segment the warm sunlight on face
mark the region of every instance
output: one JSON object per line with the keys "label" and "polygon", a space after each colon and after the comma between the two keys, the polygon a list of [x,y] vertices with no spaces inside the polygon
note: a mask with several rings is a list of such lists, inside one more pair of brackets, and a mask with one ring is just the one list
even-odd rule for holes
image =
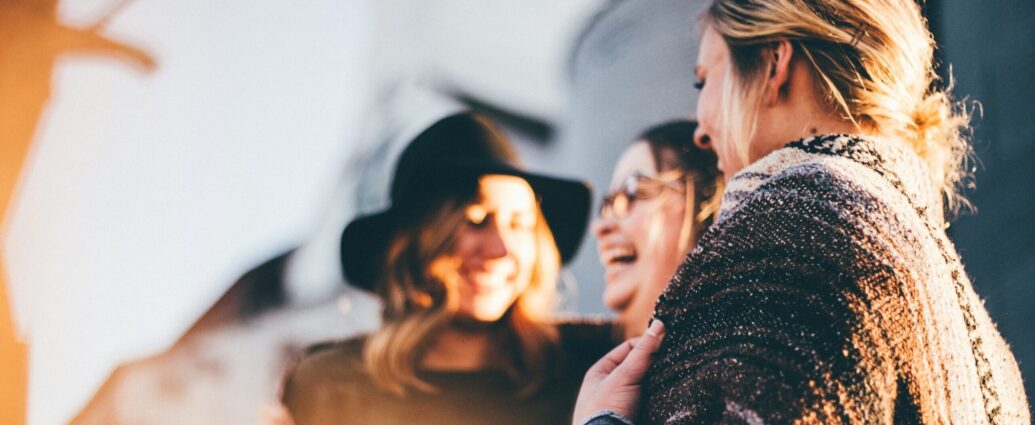
{"label": "warm sunlight on face", "polygon": [[479,178],[479,197],[466,208],[467,219],[457,235],[452,256],[458,266],[456,284],[456,292],[458,300],[457,313],[460,317],[482,322],[492,322],[500,319],[529,285],[536,260],[536,228],[538,216],[538,209],[533,190],[526,181],[518,177],[501,175],[487,175]]}
{"label": "warm sunlight on face", "polygon": [[[605,267],[604,303],[611,309],[617,312],[628,337],[641,333],[652,315],[655,303],[687,252],[680,249],[680,232],[685,216],[686,197],[684,180],[680,178],[664,186],[652,188],[650,197],[632,200],[624,214],[604,213],[593,223],[593,231],[598,240],[598,252],[601,264]],[[627,148],[616,164],[612,181],[612,190],[622,190],[621,186],[631,178],[646,181],[660,177],[650,148],[645,142],[637,142]],[[661,174],[670,174],[672,170],[667,170]]]}
{"label": "warm sunlight on face", "polygon": [[729,75],[731,63],[728,47],[721,35],[709,26],[703,33],[695,70],[697,81],[696,86],[700,91],[697,106],[697,117],[699,125],[696,131],[697,138],[706,137],[718,158],[718,168],[729,178],[745,166],[735,146],[736,141],[729,140],[730,131],[723,119],[722,112],[723,105],[728,99],[723,99],[723,88]]}

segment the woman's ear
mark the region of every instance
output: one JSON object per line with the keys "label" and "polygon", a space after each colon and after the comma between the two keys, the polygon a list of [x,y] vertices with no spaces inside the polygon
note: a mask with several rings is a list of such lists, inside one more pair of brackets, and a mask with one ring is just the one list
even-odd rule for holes
{"label": "woman's ear", "polygon": [[771,44],[766,53],[770,55],[771,65],[769,79],[765,92],[765,104],[772,105],[779,101],[781,94],[784,93],[790,80],[791,66],[791,61],[794,50],[792,43],[788,40],[781,40]]}

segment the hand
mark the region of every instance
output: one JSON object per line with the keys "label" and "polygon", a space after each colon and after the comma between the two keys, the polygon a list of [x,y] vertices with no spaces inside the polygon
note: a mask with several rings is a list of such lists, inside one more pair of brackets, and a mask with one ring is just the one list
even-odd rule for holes
{"label": "hand", "polygon": [[643,336],[629,339],[618,346],[598,361],[587,371],[578,396],[574,412],[575,425],[579,425],[582,420],[605,409],[613,411],[629,418],[635,418],[639,403],[641,389],[640,383],[651,360],[651,356],[660,347],[664,332],[664,324],[660,321],[655,319]]}
{"label": "hand", "polygon": [[279,404],[274,404],[263,406],[260,412],[260,425],[294,425],[294,423],[289,412],[286,407],[278,403]]}

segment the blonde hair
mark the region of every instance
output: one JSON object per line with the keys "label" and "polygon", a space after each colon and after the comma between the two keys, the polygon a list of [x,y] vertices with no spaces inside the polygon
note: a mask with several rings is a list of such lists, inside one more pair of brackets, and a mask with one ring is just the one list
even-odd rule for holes
{"label": "blonde hair", "polygon": [[[434,393],[437,389],[417,376],[418,366],[437,334],[452,322],[457,303],[457,296],[447,283],[434,278],[435,259],[450,252],[456,235],[467,219],[465,213],[466,203],[450,200],[442,203],[437,211],[399,229],[389,244],[385,261],[386,267],[376,287],[376,292],[384,301],[382,327],[369,336],[364,347],[364,364],[378,386],[402,397],[411,389]],[[540,210],[536,226],[537,257],[529,284],[501,320],[504,326],[494,337],[498,339],[494,347],[507,347],[498,353],[503,370],[520,386],[518,396],[528,396],[536,391],[551,371],[549,361],[554,355],[558,338],[556,328],[548,322],[555,305],[556,281],[560,265],[560,258],[553,237]]]}
{"label": "blonde hair", "polygon": [[[762,54],[764,48],[779,40],[789,40],[810,63],[826,100],[861,130],[865,128],[890,138],[905,141],[927,163],[934,186],[944,195],[947,211],[956,211],[960,205],[969,205],[959,192],[960,181],[966,176],[965,163],[972,153],[968,139],[970,118],[968,110],[950,98],[951,81],[943,87],[935,71],[933,58],[935,43],[917,4],[911,0],[715,0],[701,19],[723,37],[730,49],[732,65],[722,94],[727,101],[721,108],[730,140],[751,140],[755,130],[756,115],[770,67],[770,56]],[[741,157],[747,158],[747,143],[736,143]]]}

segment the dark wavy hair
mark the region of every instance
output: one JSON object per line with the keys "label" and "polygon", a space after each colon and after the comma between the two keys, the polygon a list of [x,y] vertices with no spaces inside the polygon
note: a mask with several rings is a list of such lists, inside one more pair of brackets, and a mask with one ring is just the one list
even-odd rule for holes
{"label": "dark wavy hair", "polygon": [[[650,149],[658,172],[673,170],[679,170],[686,173],[686,179],[690,179],[694,192],[694,205],[688,215],[693,217],[695,225],[706,227],[712,223],[720,203],[723,187],[723,176],[717,165],[717,157],[713,150],[698,147],[694,142],[694,134],[697,127],[697,121],[681,119],[660,124],[650,128],[641,134],[636,140],[646,142]],[[693,243],[702,232],[694,232]]]}

